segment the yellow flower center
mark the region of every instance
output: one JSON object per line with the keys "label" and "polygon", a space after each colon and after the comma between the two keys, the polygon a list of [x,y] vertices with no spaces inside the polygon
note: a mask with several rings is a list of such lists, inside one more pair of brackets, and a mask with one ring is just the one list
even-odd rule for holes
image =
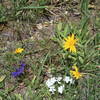
{"label": "yellow flower center", "polygon": [[70,41],[68,41],[69,46],[74,46],[76,42],[75,40],[71,40],[70,38]]}

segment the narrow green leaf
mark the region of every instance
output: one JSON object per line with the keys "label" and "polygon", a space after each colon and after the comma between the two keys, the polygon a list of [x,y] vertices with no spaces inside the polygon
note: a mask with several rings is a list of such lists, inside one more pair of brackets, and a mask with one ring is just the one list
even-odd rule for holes
{"label": "narrow green leaf", "polygon": [[60,21],[57,26],[57,31],[61,31],[62,27],[62,23]]}
{"label": "narrow green leaf", "polygon": [[16,98],[19,100],[23,100],[22,96],[20,95],[22,94],[15,94]]}
{"label": "narrow green leaf", "polygon": [[29,6],[20,8],[21,9],[41,9],[49,7],[47,6]]}
{"label": "narrow green leaf", "polygon": [[82,57],[79,56],[79,60],[82,65],[84,61]]}
{"label": "narrow green leaf", "polygon": [[0,78],[0,82],[1,82],[5,79],[6,75],[2,75]]}

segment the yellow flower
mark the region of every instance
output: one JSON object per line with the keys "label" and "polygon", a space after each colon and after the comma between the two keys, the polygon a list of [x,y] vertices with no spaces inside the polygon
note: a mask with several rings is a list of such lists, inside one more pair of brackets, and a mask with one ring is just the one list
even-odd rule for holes
{"label": "yellow flower", "polygon": [[83,76],[82,73],[81,74],[78,70],[78,67],[74,65],[74,66],[71,67],[75,70],[73,71],[74,70],[70,70],[70,74],[75,78],[78,79],[82,77]]}
{"label": "yellow flower", "polygon": [[25,50],[22,48],[18,48],[13,52],[17,54],[17,53],[21,53]]}
{"label": "yellow flower", "polygon": [[69,49],[70,52],[72,52],[76,53],[76,49],[75,45],[77,41],[78,40],[74,38],[74,34],[72,34],[72,35],[67,37],[66,39],[65,37],[65,40],[63,44],[63,48],[66,50],[67,49]]}

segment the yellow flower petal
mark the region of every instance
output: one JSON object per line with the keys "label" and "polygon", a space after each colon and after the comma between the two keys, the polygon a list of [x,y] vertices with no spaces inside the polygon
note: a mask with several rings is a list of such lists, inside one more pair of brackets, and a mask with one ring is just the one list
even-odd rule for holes
{"label": "yellow flower petal", "polygon": [[75,70],[76,71],[70,70],[71,77],[72,76],[77,79],[81,78],[82,76],[82,72],[81,74],[78,70],[78,67],[74,65],[75,66],[72,66]]}
{"label": "yellow flower petal", "polygon": [[74,40],[74,35],[73,33],[71,38]]}
{"label": "yellow flower petal", "polygon": [[76,65],[72,66],[73,70],[74,68],[77,73],[78,71],[78,67]]}

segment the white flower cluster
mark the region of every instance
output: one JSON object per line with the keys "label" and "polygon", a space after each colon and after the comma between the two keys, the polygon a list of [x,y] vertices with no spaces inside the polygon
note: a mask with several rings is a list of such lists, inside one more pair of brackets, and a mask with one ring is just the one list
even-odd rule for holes
{"label": "white flower cluster", "polygon": [[61,81],[65,81],[63,82],[73,84],[74,82],[74,80],[68,76],[67,75],[64,79],[61,77],[53,77],[49,79],[46,81],[46,85],[48,86],[49,90],[53,95],[56,90],[55,85],[55,83],[57,83],[61,86],[58,87],[58,91],[61,95],[62,94],[65,86],[63,85],[65,84],[61,84]]}

